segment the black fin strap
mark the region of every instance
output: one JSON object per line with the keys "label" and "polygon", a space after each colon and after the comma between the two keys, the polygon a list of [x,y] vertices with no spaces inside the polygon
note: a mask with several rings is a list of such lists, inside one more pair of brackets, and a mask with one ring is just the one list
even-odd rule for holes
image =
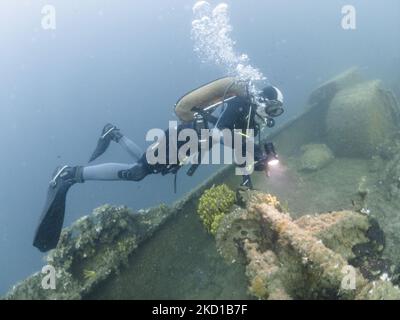
{"label": "black fin strap", "polygon": [[83,176],[83,171],[84,167],[82,166],[77,166],[75,169],[75,175],[74,179],[75,179],[77,183],[83,183],[85,182]]}

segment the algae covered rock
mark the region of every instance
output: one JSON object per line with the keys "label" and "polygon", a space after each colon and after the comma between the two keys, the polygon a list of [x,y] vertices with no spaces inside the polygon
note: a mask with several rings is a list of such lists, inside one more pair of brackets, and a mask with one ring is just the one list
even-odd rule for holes
{"label": "algae covered rock", "polygon": [[328,165],[334,158],[332,151],[324,144],[310,144],[304,146],[301,148],[303,153],[300,159],[300,169],[303,171],[316,171]]}
{"label": "algae covered rock", "polygon": [[393,134],[397,128],[399,119],[398,114],[399,110],[392,93],[383,89],[380,81],[369,81],[341,90],[336,94],[330,104],[326,118],[326,131],[328,143],[336,155],[340,156],[355,157],[370,157],[377,152],[377,147]]}

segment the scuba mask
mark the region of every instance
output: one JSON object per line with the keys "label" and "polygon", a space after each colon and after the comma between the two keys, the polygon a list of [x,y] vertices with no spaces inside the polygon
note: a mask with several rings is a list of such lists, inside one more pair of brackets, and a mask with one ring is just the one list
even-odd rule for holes
{"label": "scuba mask", "polygon": [[284,113],[283,104],[282,102],[275,100],[270,100],[262,98],[258,100],[258,104],[257,113],[261,116],[265,118],[269,117],[272,118],[278,117],[282,115]]}

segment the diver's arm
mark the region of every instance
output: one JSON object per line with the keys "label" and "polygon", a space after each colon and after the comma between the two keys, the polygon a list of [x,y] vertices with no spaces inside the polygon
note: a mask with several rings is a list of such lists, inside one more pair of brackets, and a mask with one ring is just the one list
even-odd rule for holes
{"label": "diver's arm", "polygon": [[204,112],[204,114],[201,114],[206,121],[214,125],[218,122],[218,118],[207,112]]}
{"label": "diver's arm", "polygon": [[218,122],[218,117],[213,116],[212,114],[208,112],[201,109],[197,109],[193,110],[203,117],[203,119],[210,123],[214,125]]}

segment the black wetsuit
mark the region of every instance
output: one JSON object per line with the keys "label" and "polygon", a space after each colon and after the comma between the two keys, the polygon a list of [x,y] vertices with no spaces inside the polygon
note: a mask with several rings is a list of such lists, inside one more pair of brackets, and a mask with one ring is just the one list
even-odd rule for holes
{"label": "black wetsuit", "polygon": [[[249,100],[241,97],[236,97],[225,103],[225,106],[218,117],[204,112],[201,113],[207,123],[210,123],[218,129],[241,130],[245,134],[247,129],[253,129],[255,138],[260,132],[255,120],[256,114],[256,106],[252,104]],[[167,150],[167,159],[166,164],[160,164],[150,165],[147,160],[145,152],[139,161],[132,169],[125,171],[121,171],[120,177],[127,180],[133,180],[137,181],[141,180],[149,174],[153,174],[160,173],[164,175],[171,173],[175,173],[182,167],[178,164],[170,164],[168,157],[171,145],[169,139],[169,130],[165,130],[165,135]],[[181,130],[190,128],[194,130],[194,123],[189,123],[185,124],[180,124],[177,129],[178,135]],[[263,156],[259,145],[255,144],[255,152],[254,157],[256,162]],[[244,138],[242,148],[242,156],[245,156],[246,145],[245,144],[246,139]],[[173,147],[177,150],[186,143],[186,140]],[[244,179],[250,179],[247,175]],[[240,166],[243,167],[247,165],[245,164]]]}

